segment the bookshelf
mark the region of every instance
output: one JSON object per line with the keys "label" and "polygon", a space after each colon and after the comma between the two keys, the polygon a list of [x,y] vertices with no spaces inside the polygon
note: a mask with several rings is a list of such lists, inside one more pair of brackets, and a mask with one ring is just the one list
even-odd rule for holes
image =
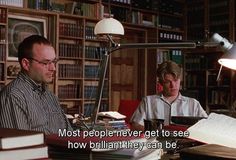
{"label": "bookshelf", "polygon": [[217,59],[223,54],[220,51],[216,52],[207,51],[201,50],[203,51],[189,52],[184,55],[184,90],[187,90],[189,95],[190,96],[194,97],[199,100],[202,106],[209,112],[213,110],[220,109],[228,109],[232,101],[231,92],[232,74],[230,70],[223,68],[222,72],[219,78],[219,81],[216,81],[218,73],[220,66],[217,62]]}
{"label": "bookshelf", "polygon": [[209,0],[198,0],[196,1],[187,1],[187,39],[190,40],[201,40],[199,41],[206,40],[204,41],[209,40],[211,34],[216,32],[228,39],[234,39],[233,34],[233,28],[234,22],[232,18],[234,17],[234,6],[235,2],[232,0],[215,0],[217,1]]}
{"label": "bookshelf", "polygon": [[56,93],[61,103],[64,108],[70,108],[75,111],[77,108],[77,112],[82,112],[83,104],[82,98],[83,90],[83,39],[84,33],[83,29],[84,27],[84,23],[82,18],[78,18],[72,17],[65,15],[59,15],[59,36],[58,40],[59,44],[59,53],[58,57],[60,61],[57,68],[57,75],[58,73],[56,84]]}
{"label": "bookshelf", "polygon": [[212,33],[217,32],[224,37],[228,38],[232,38],[230,36],[230,15],[231,17],[230,10],[230,4],[231,4],[229,0],[225,0],[221,1],[219,0],[215,1],[209,0],[209,31]]}
{"label": "bookshelf", "polygon": [[0,91],[3,86],[4,86],[5,82],[6,72],[5,73],[6,63],[6,57],[5,53],[7,48],[7,41],[6,37],[7,23],[7,9],[2,7],[0,7]]}
{"label": "bookshelf", "polygon": [[[7,15],[13,15],[34,18],[45,19],[47,33],[46,34],[47,38],[52,42],[56,50],[57,56],[60,60],[56,67],[56,74],[54,82],[49,85],[50,89],[58,96],[61,104],[68,113],[84,113],[87,117],[92,110],[95,102],[95,95],[98,83],[98,71],[102,56],[106,48],[107,42],[93,35],[93,30],[95,25],[103,15],[109,15],[109,9],[114,17],[123,23],[125,28],[126,36],[122,38],[121,42],[169,42],[182,41],[185,37],[185,5],[183,0],[165,1],[160,0],[154,1],[146,0],[142,2],[135,0],[126,0],[122,1],[112,0],[91,0],[85,1],[61,0],[41,1],[19,0],[15,3],[0,4],[7,10]],[[140,99],[144,96],[150,94],[155,94],[156,76],[155,72],[157,65],[156,58],[159,52],[157,49],[128,49],[119,51],[111,55],[108,72],[105,82],[105,90],[102,100],[101,111],[118,109],[120,99]],[[4,68],[4,74],[1,74],[4,79],[0,81],[3,86],[15,78],[16,73],[6,73],[12,68],[18,68],[18,62],[6,58],[0,63]],[[182,52],[174,50],[168,52],[170,55]],[[4,24],[1,23],[1,27],[4,25],[7,31],[8,21]]]}
{"label": "bookshelf", "polygon": [[[235,99],[235,95],[233,82],[235,79],[235,72],[229,69],[223,67],[219,81],[216,81],[217,76],[220,66],[217,61],[219,57],[221,57],[223,53],[219,48],[206,48],[198,48],[193,51],[185,51],[184,54],[184,89],[192,96],[200,100],[201,105],[206,109],[208,113],[218,111],[226,112],[230,112],[232,103]],[[235,2],[231,0],[216,1],[208,0],[206,1],[200,0],[196,1],[187,1],[187,39],[195,41],[209,41],[211,35],[215,32],[230,40],[235,40],[234,34],[234,23],[231,17],[234,17],[234,12]]]}
{"label": "bookshelf", "polygon": [[[98,87],[99,74],[101,61],[105,52],[107,45],[106,41],[102,39],[98,39],[94,34],[94,27],[97,22],[92,20],[87,19],[85,22],[85,37],[84,41],[85,45],[84,64],[84,104],[84,111],[85,115],[87,115],[91,113],[94,107],[95,103],[96,95]],[[110,86],[109,88],[110,73],[108,69],[105,79],[102,98],[100,109],[100,111],[107,111],[111,108],[109,108],[110,100],[110,92],[109,94]]]}
{"label": "bookshelf", "polygon": [[[43,19],[46,27],[42,28],[46,31],[44,35],[51,41],[56,50],[57,58],[59,58],[59,62],[56,67],[56,72],[54,81],[49,85],[49,89],[55,93],[59,98],[61,106],[65,108],[66,112],[72,114],[79,113],[83,113],[87,116],[90,116],[91,110],[87,111],[86,106],[94,104],[95,100],[96,88],[98,84],[98,78],[94,71],[98,70],[102,54],[104,50],[101,46],[102,41],[96,41],[96,37],[92,35],[94,26],[98,20],[97,18],[99,1],[92,0],[90,1],[82,2],[76,6],[79,11],[72,14],[65,13],[64,8],[67,3],[73,3],[76,1],[63,1],[59,0],[51,1],[31,1],[25,0],[21,1],[19,0],[20,5],[12,4],[8,3],[1,6],[1,20],[0,24],[1,34],[1,40],[0,45],[1,49],[0,72],[0,86],[2,87],[14,79],[17,75],[16,71],[19,71],[19,65],[16,57],[14,60],[8,59],[7,54],[8,45],[7,41],[10,31],[8,21],[10,17],[23,17],[27,20],[27,23],[34,23],[36,19]],[[101,109],[108,110],[109,97],[109,93],[105,91],[103,102]],[[107,85],[107,90],[110,88]],[[91,93],[91,87],[93,91]]]}
{"label": "bookshelf", "polygon": [[209,29],[208,28],[205,23],[205,15],[207,11],[206,10],[205,3],[207,3],[203,0],[198,0],[196,1],[187,1],[187,38],[189,40],[196,40],[201,41],[205,40],[205,31]]}
{"label": "bookshelf", "polygon": [[[102,3],[105,9],[104,8],[105,13],[109,13],[109,7],[112,16],[122,22],[126,29],[131,28],[135,31],[134,38],[140,28],[140,35],[143,37],[138,40],[134,40],[131,42],[150,42],[154,43],[159,42],[179,42],[185,40],[185,6],[184,1],[171,1],[164,1],[160,0],[154,1],[146,0],[141,2],[137,0],[132,0],[116,1],[110,0],[110,4],[108,0],[103,0]],[[138,71],[135,77],[139,77],[139,82],[134,78],[133,83],[137,82],[138,92],[142,92],[137,94],[133,94],[129,97],[132,99],[140,99],[146,95],[155,94],[156,92],[155,85],[156,87],[156,74],[155,72],[159,62],[156,61],[160,55],[160,51],[156,49],[148,49],[144,50],[137,50],[145,54],[139,55],[139,59],[143,59],[143,62],[139,62]],[[169,50],[166,52],[161,52],[166,57],[171,57],[176,55],[180,58],[173,58],[174,60],[177,59],[178,63],[182,63],[182,50]],[[116,97],[112,104],[117,106],[119,101],[122,97],[121,92],[126,93],[127,89],[123,86],[124,90],[121,89],[120,92],[112,93],[112,96]],[[120,77],[116,76],[119,80],[126,73],[121,73]],[[132,34],[128,33],[124,33],[128,36]],[[113,56],[115,60],[116,59],[115,52]],[[118,88],[116,84],[114,84],[114,88]],[[166,59],[161,58],[162,62]],[[119,82],[122,83],[122,78]],[[131,39],[129,36],[127,39]],[[134,51],[131,52],[135,53]],[[130,73],[133,74],[134,72]]]}
{"label": "bookshelf", "polygon": [[[54,82],[48,86],[58,96],[61,104],[65,108],[68,113],[84,113],[87,117],[92,110],[95,102],[95,95],[98,83],[98,72],[100,63],[107,44],[105,40],[97,38],[93,33],[94,25],[104,16],[109,16],[109,11],[111,11],[111,16],[121,21],[125,28],[125,36],[120,39],[121,43],[132,42],[179,42],[187,40],[196,41],[194,40],[207,41],[209,37],[207,33],[217,32],[229,39],[235,40],[235,21],[231,19],[235,14],[235,4],[233,0],[214,1],[210,0],[184,1],[186,0],[145,0],[141,2],[138,0],[125,0],[121,1],[115,0],[91,0],[85,1],[61,0],[41,1],[19,0],[17,4],[1,4],[1,16],[6,10],[6,16],[5,21],[0,22],[1,35],[0,45],[3,55],[0,55],[0,86],[4,86],[15,78],[15,73],[18,67],[18,62],[7,59],[8,43],[8,24],[9,15],[27,17],[33,19],[44,19],[47,31],[46,36],[53,44],[56,50],[57,56],[60,60],[56,67],[56,74]],[[192,94],[201,93],[202,99],[206,98],[202,105],[209,109],[210,105],[214,106],[222,104],[211,101],[216,98],[219,90],[230,92],[230,103],[234,100],[233,83],[234,72],[224,69],[221,76],[231,78],[223,88],[220,87],[227,82],[221,82],[214,84],[213,80],[217,72],[218,66],[213,69],[205,66],[205,70],[193,68],[185,68],[190,62],[195,64],[195,61],[211,59],[211,55],[217,51],[217,55],[223,54],[218,50],[198,49],[191,51],[185,51],[176,49],[170,50],[148,49],[126,49],[114,52],[110,58],[109,68],[105,82],[105,89],[102,101],[101,111],[110,110],[117,110],[121,99],[140,99],[144,96],[156,93],[156,69],[161,62],[167,59],[172,59],[184,67],[183,86],[183,90],[188,89]],[[203,91],[196,92],[193,87],[198,88],[203,88]],[[201,83],[198,75],[204,78]],[[11,73],[11,68],[15,68],[15,71]],[[223,93],[218,93],[223,96]]]}

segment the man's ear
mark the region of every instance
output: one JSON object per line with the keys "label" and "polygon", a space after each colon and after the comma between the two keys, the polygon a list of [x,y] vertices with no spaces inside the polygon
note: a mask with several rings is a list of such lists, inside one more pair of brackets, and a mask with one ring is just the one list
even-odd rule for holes
{"label": "man's ear", "polygon": [[30,63],[28,59],[24,58],[21,60],[22,67],[24,70],[29,71],[30,67]]}

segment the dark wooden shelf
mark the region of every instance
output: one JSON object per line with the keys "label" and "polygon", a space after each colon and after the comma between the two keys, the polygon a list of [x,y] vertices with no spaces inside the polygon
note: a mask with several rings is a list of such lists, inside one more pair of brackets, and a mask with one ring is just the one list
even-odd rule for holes
{"label": "dark wooden shelf", "polygon": [[160,17],[161,15],[166,16],[178,18],[183,18],[183,14],[172,14],[163,12],[159,12]]}
{"label": "dark wooden shelf", "polygon": [[185,90],[196,90],[205,89],[205,86],[194,86],[188,87],[190,86],[185,86]]}
{"label": "dark wooden shelf", "polygon": [[[83,100],[88,101],[94,101],[94,103],[96,99],[94,98],[89,99],[91,98],[86,98]],[[108,100],[108,98],[102,98],[103,102],[104,101]],[[86,103],[86,102],[85,101],[85,103]]]}
{"label": "dark wooden shelf", "polygon": [[83,58],[79,57],[69,57],[59,56],[59,59],[62,60],[83,60]]}
{"label": "dark wooden shelf", "polygon": [[83,40],[83,38],[81,37],[76,37],[68,36],[60,35],[59,38],[64,39],[78,40]]}
{"label": "dark wooden shelf", "polygon": [[[85,76],[84,80],[87,81],[98,81],[100,79],[98,78],[86,78]],[[106,81],[109,79],[107,78],[103,79]]]}
{"label": "dark wooden shelf", "polygon": [[159,27],[157,28],[161,31],[165,31],[178,33],[182,33],[183,35],[184,31],[180,29],[176,29],[166,28]]}
{"label": "dark wooden shelf", "polygon": [[0,26],[6,26],[8,24],[0,22]]}
{"label": "dark wooden shelf", "polygon": [[[119,7],[129,9],[131,9],[131,4],[116,2],[112,2],[110,5],[112,7]],[[108,2],[102,2],[103,5],[108,6],[109,6],[109,4]]]}
{"label": "dark wooden shelf", "polygon": [[227,90],[230,90],[230,85],[222,85],[212,86],[208,85],[208,88],[214,90],[225,90],[223,91]]}
{"label": "dark wooden shelf", "polygon": [[80,98],[59,98],[59,101],[82,101],[84,99]]}
{"label": "dark wooden shelf", "polygon": [[84,78],[68,78],[64,77],[66,78],[59,77],[58,80],[82,80]]}

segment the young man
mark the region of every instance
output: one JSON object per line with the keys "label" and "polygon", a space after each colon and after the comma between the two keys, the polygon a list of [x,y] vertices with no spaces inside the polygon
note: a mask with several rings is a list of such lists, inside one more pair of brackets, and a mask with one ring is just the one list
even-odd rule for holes
{"label": "young man", "polygon": [[19,129],[41,131],[47,134],[56,133],[58,132],[58,129],[63,129],[72,130],[68,120],[60,106],[59,102],[56,96],[52,93],[46,88],[46,84],[52,82],[55,70],[55,66],[57,61],[54,48],[48,40],[41,36],[37,35],[33,35],[28,37],[21,42],[18,48],[18,59],[21,66],[21,71],[16,79],[7,85],[0,93],[0,127],[5,128],[14,128]]}
{"label": "young man", "polygon": [[199,102],[195,99],[187,97],[181,95],[179,91],[180,87],[180,82],[181,70],[179,66],[174,62],[170,61],[166,61],[161,64],[158,68],[157,72],[157,76],[161,85],[163,86],[163,92],[159,95],[153,95],[145,97],[143,99],[139,106],[134,113],[131,119],[133,129],[140,130],[144,131],[144,119],[148,120],[155,119],[163,119],[165,125],[169,125],[171,116],[190,116],[203,117],[207,117],[206,113],[201,106]]}

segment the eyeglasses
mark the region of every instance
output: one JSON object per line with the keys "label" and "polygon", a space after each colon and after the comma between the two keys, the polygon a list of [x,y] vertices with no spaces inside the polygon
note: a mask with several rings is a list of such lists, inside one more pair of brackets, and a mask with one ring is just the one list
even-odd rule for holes
{"label": "eyeglasses", "polygon": [[52,64],[56,65],[58,61],[58,59],[55,59],[51,61],[45,60],[47,61],[40,61],[36,59],[32,58],[28,58],[26,59],[32,60],[38,63],[43,65],[43,66],[47,67]]}

